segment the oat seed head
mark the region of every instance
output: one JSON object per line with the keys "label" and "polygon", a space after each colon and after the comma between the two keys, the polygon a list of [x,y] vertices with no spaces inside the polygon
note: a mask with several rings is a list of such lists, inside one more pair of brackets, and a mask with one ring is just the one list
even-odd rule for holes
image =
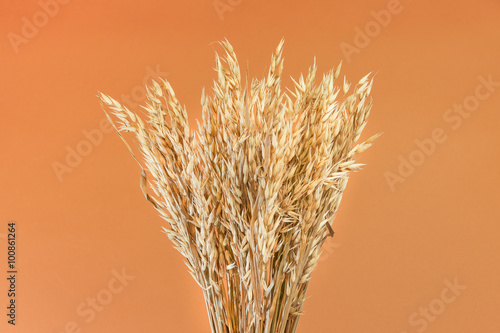
{"label": "oat seed head", "polygon": [[283,39],[272,55],[268,75],[261,80],[247,78],[242,82],[239,64],[232,46],[227,40],[220,42],[223,54],[215,57],[217,78],[211,94],[202,92],[202,118],[196,131],[190,128],[187,111],[177,99],[171,85],[165,80],[153,81],[147,89],[147,100],[143,108],[146,120],[104,93],[98,95],[108,117],[134,157],[134,153],[121,132],[134,132],[136,144],[142,156],[141,190],[168,225],[162,229],[185,259],[189,272],[203,290],[212,332],[295,332],[310,279],[330,230],[350,173],[361,168],[355,157],[370,147],[379,134],[357,144],[372,106],[370,93],[373,81],[368,74],[353,86],[344,76],[342,83],[336,84],[341,65],[326,73],[318,83],[316,61],[305,76],[293,80],[293,87],[282,90],[281,83],[283,64]]}

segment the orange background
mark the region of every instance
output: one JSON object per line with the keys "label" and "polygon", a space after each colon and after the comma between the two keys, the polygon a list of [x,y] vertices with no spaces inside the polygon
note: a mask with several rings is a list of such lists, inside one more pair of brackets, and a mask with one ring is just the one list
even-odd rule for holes
{"label": "orange background", "polygon": [[[164,224],[139,190],[139,169],[116,133],[104,134],[101,142],[70,172],[58,176],[53,163],[65,163],[68,146],[73,149],[86,140],[82,130],[97,130],[104,116],[95,94],[99,90],[119,99],[123,95],[139,94],[149,66],[166,76],[189,112],[191,123],[200,115],[199,99],[202,87],[210,87],[214,78],[214,42],[226,38],[232,43],[244,68],[248,59],[252,77],[265,75],[271,53],[284,36],[285,76],[306,72],[316,55],[320,73],[344,61],[342,73],[355,82],[369,72],[376,72],[373,94],[374,105],[364,137],[383,131],[384,135],[359,160],[368,166],[352,176],[333,227],[336,232],[314,274],[298,332],[328,332],[413,333],[424,327],[409,321],[422,308],[438,306],[447,280],[468,287],[425,326],[425,332],[500,332],[500,257],[499,195],[500,131],[500,90],[499,86],[455,129],[443,118],[449,109],[475,94],[479,75],[500,83],[500,2],[491,0],[473,1],[401,0],[400,11],[356,53],[347,58],[339,45],[344,42],[353,45],[358,30],[375,21],[370,11],[387,9],[388,1],[294,1],[232,0],[231,10],[218,15],[213,1],[69,1],[15,52],[8,33],[22,36],[23,16],[30,20],[42,9],[37,1],[1,1],[0,108],[1,173],[0,224],[0,332],[70,333],[64,326],[73,320],[83,332],[210,332],[201,291],[188,273],[182,259],[159,228]],[[6,243],[7,221],[17,221],[18,237],[17,326],[7,325]],[[417,148],[415,141],[431,138],[433,129],[442,128],[447,138],[403,181],[391,188],[386,179],[387,171],[397,175],[400,155],[407,159]],[[136,277],[89,323],[75,311],[80,305],[107,288],[115,269]]]}

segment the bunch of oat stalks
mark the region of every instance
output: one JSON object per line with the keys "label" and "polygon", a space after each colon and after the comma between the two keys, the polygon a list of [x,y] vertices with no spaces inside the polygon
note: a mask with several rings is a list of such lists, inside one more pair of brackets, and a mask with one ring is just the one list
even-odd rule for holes
{"label": "bunch of oat stalks", "polygon": [[[135,132],[137,145],[144,157],[145,167],[153,181],[148,182],[143,168],[140,186],[146,196],[170,226],[163,229],[180,253],[185,256],[190,273],[203,290],[212,332],[295,332],[311,275],[321,253],[321,248],[328,236],[333,235],[331,225],[351,171],[360,169],[353,157],[369,147],[377,135],[360,144],[355,145],[365,125],[371,106],[369,95],[373,81],[366,75],[351,90],[346,80],[338,88],[335,84],[341,66],[327,73],[319,84],[315,84],[316,64],[311,67],[307,76],[294,81],[294,90],[283,91],[280,84],[283,66],[281,42],[272,56],[267,79],[248,82],[242,87],[240,69],[232,46],[226,41],[221,43],[226,55],[216,57],[217,80],[214,84],[212,96],[201,95],[203,119],[196,136],[190,129],[186,111],[176,98],[173,89],[167,81],[155,82],[147,89],[146,121],[107,95],[99,94],[100,99],[116,117],[118,130]],[[155,195],[147,194],[148,187]]]}

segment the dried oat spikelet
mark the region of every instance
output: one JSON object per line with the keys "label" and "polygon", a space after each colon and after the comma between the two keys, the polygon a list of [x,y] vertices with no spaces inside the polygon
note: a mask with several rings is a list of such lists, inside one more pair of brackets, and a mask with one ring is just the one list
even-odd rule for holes
{"label": "dried oat spikelet", "polygon": [[233,47],[226,41],[222,41],[223,55],[215,58],[217,75],[212,94],[202,93],[202,119],[197,132],[191,131],[186,110],[182,107],[169,83],[165,80],[155,81],[147,88],[147,101],[143,107],[147,116],[145,120],[109,96],[99,93],[99,97],[111,122],[135,158],[134,152],[120,132],[133,132],[142,157],[141,190],[168,225],[164,231],[185,259],[190,273],[203,290],[212,332],[295,332],[311,275],[318,261],[323,243],[333,232],[331,226],[350,173],[361,168],[355,156],[370,147],[378,134],[361,143],[356,144],[366,123],[372,105],[370,95],[373,80],[368,74],[353,86],[345,77],[340,85],[336,83],[341,65],[324,75],[320,83],[316,81],[317,68],[315,62],[307,74],[294,81],[294,86],[284,92],[281,87],[283,40],[272,54],[269,73],[265,79],[242,82],[240,69]]}

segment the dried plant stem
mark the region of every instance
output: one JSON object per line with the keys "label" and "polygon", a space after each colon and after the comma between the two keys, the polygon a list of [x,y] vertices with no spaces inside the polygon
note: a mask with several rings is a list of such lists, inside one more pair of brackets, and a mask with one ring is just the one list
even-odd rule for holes
{"label": "dried plant stem", "polygon": [[190,273],[203,290],[211,329],[213,333],[253,332],[291,333],[296,331],[312,272],[317,263],[325,240],[332,235],[331,225],[347,183],[349,173],[361,167],[353,158],[369,147],[378,135],[356,145],[367,120],[371,105],[370,95],[372,80],[365,76],[352,88],[346,80],[339,86],[335,83],[341,66],[325,74],[319,84],[315,84],[316,64],[311,67],[307,76],[294,81],[294,88],[284,92],[281,88],[283,40],[272,55],[268,76],[263,80],[253,80],[242,85],[239,65],[231,45],[226,41],[220,43],[226,53],[223,57],[215,56],[218,79],[214,84],[212,97],[202,94],[202,124],[198,123],[198,134],[190,129],[186,111],[178,101],[168,81],[154,82],[148,87],[145,120],[109,96],[100,93],[100,100],[113,115],[106,113],[131,152],[131,148],[121,134],[122,131],[134,132],[137,145],[145,161],[141,177],[141,189],[168,225],[164,231],[185,259]]}

